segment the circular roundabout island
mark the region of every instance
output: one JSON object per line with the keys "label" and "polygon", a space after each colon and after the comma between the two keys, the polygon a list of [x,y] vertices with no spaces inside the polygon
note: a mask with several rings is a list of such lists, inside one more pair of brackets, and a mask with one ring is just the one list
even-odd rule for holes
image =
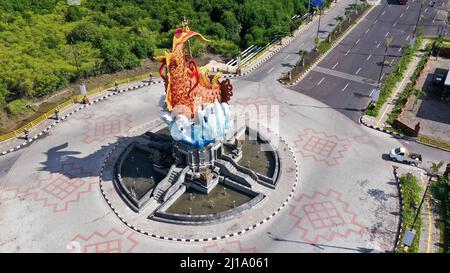
{"label": "circular roundabout island", "polygon": [[291,150],[283,139],[266,129],[243,127],[228,136],[226,140],[213,142],[202,148],[197,148],[175,140],[171,136],[167,126],[161,122],[155,121],[152,128],[145,132],[118,143],[106,158],[100,176],[100,186],[107,203],[124,223],[135,230],[150,236],[163,239],[183,241],[203,241],[230,237],[250,230],[264,223],[277,214],[293,195],[297,184],[298,171],[296,162]]}

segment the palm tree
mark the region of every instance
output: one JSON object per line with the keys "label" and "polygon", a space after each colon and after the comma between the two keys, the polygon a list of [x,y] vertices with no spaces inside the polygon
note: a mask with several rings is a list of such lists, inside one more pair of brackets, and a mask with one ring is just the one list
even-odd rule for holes
{"label": "palm tree", "polygon": [[339,30],[341,33],[342,23],[344,21],[344,17],[342,16],[339,16],[335,17],[335,20],[338,22],[339,26]]}
{"label": "palm tree", "polygon": [[302,60],[302,67],[305,67],[305,57],[307,56],[309,52],[306,50],[300,49],[298,54],[301,56]]}
{"label": "palm tree", "polygon": [[318,37],[317,36],[314,40],[315,46],[315,50],[318,50],[318,47],[321,41],[322,40]]}
{"label": "palm tree", "polygon": [[438,173],[440,168],[443,166],[444,162],[442,161],[438,162],[438,163],[430,161],[431,164],[430,168],[426,171],[433,176],[436,176]]}

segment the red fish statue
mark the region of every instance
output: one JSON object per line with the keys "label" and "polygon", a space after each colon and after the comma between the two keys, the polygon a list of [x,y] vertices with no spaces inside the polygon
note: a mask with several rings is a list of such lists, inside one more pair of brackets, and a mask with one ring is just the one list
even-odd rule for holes
{"label": "red fish statue", "polygon": [[199,68],[197,64],[194,60],[187,61],[185,51],[185,44],[190,38],[195,36],[206,42],[209,41],[200,34],[190,30],[185,20],[180,28],[175,29],[173,41],[172,51],[166,51],[164,56],[155,57],[162,64],[159,71],[165,83],[166,94],[165,101],[168,110],[175,117],[182,114],[188,118],[193,118],[198,108],[202,109],[203,105],[211,104],[216,101],[220,103],[228,102],[233,94],[231,84],[229,79],[221,81],[222,73],[218,73],[210,75],[208,66]]}

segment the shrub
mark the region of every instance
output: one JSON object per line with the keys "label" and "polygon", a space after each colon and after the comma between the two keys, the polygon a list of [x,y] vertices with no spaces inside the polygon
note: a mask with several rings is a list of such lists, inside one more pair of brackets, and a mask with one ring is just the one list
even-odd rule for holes
{"label": "shrub", "polygon": [[7,110],[10,114],[15,115],[17,115],[21,113],[26,109],[26,105],[28,105],[28,101],[24,99],[16,99],[7,104]]}

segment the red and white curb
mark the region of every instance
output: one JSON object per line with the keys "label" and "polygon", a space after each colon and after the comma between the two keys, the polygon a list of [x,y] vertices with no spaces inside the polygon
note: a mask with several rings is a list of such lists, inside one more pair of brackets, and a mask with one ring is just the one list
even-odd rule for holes
{"label": "red and white curb", "polygon": [[394,174],[398,189],[399,195],[400,210],[399,213],[399,224],[397,233],[396,242],[394,245],[394,252],[401,244],[400,240],[401,234],[403,230],[402,225],[402,218],[404,209],[403,194],[403,190],[398,176],[397,167],[394,167]]}
{"label": "red and white curb", "polygon": [[363,116],[362,115],[359,119],[359,122],[363,125],[369,128],[374,129],[381,132],[394,136],[395,138],[408,140],[413,141],[414,139],[410,137],[388,130],[387,130],[382,127],[376,127],[372,125],[365,122],[363,118]]}
{"label": "red and white curb", "polygon": [[240,235],[252,230],[265,223],[275,216],[287,205],[289,201],[294,195],[298,184],[299,176],[298,164],[293,151],[286,141],[280,136],[278,136],[283,143],[288,147],[291,154],[294,160],[295,164],[296,177],[292,188],[289,194],[281,206],[277,208],[274,212],[259,222],[240,231],[234,233],[223,235],[205,238],[183,238],[169,237],[165,236],[144,231],[132,225],[125,220],[114,207],[109,200],[105,192],[104,191],[102,178],[104,169],[112,153],[113,153],[120,143],[116,143],[112,148],[112,150],[108,153],[103,162],[103,164],[100,170],[99,178],[99,182],[100,190],[105,200],[110,207],[119,219],[128,227],[139,233],[153,238],[171,241],[186,242],[202,242],[219,240],[228,238]]}

